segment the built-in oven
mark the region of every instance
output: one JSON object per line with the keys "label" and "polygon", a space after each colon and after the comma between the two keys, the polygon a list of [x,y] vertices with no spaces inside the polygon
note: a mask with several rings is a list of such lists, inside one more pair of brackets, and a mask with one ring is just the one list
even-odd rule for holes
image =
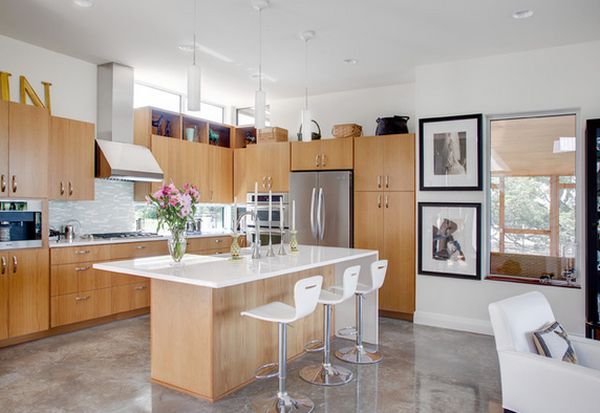
{"label": "built-in oven", "polygon": [[0,200],[0,250],[24,248],[33,248],[42,246],[42,209],[43,205],[41,200]]}
{"label": "built-in oven", "polygon": [[[271,193],[272,204],[271,219],[269,220],[269,193],[247,193],[246,206],[237,208],[237,216],[241,216],[245,211],[257,211],[258,218],[260,222],[260,245],[268,245],[269,241],[269,232],[271,235],[271,240],[274,246],[281,242],[281,225],[283,220],[284,235],[288,233],[289,227],[289,197],[288,193]],[[249,245],[255,241],[256,235],[256,221],[249,215],[246,222],[246,234]],[[288,239],[284,236],[284,242]]]}

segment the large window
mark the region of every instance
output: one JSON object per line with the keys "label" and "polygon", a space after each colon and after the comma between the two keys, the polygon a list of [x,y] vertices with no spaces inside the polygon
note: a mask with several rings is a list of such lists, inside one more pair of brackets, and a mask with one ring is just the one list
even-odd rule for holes
{"label": "large window", "polygon": [[490,270],[492,274],[524,277],[562,279],[574,268],[574,247],[576,243],[576,194],[575,153],[576,120],[574,115],[491,120],[491,126],[490,245]]}
{"label": "large window", "polygon": [[224,120],[224,107],[212,103],[201,102],[201,106],[200,111],[187,111],[187,96],[175,92],[169,91],[145,84],[139,83],[134,83],[134,108],[148,106],[152,106],[157,108],[176,112],[180,112],[212,121],[222,123]]}

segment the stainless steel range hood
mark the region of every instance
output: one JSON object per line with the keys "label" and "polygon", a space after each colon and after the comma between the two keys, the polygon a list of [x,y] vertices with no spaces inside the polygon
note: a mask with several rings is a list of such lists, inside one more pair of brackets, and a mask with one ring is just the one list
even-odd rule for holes
{"label": "stainless steel range hood", "polygon": [[133,145],[133,68],[114,63],[109,63],[98,66],[98,93],[96,156],[96,177],[123,181],[158,182],[162,181],[164,177],[163,172],[150,150],[142,145]]}

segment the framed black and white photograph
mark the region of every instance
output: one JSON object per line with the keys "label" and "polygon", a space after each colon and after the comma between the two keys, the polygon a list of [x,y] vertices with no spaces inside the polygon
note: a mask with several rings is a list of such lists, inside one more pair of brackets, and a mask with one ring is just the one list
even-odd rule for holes
{"label": "framed black and white photograph", "polygon": [[420,171],[420,189],[424,191],[469,190],[482,190],[482,114],[467,115],[423,119],[419,119]]}
{"label": "framed black and white photograph", "polygon": [[419,274],[476,279],[480,279],[481,255],[480,251],[481,239],[480,212],[482,204],[474,203],[419,203],[418,210],[419,214],[418,229],[419,245],[418,268]]}

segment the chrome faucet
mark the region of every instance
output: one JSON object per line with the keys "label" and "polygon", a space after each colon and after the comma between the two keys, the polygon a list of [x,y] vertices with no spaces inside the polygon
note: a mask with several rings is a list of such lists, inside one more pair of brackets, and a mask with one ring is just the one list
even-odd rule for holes
{"label": "chrome faucet", "polygon": [[255,239],[252,245],[252,259],[260,259],[260,228],[261,224],[260,220],[256,211],[247,211],[238,218],[236,226],[234,230],[240,227],[240,223],[242,219],[248,216],[254,218],[255,222],[255,233],[256,231]]}

